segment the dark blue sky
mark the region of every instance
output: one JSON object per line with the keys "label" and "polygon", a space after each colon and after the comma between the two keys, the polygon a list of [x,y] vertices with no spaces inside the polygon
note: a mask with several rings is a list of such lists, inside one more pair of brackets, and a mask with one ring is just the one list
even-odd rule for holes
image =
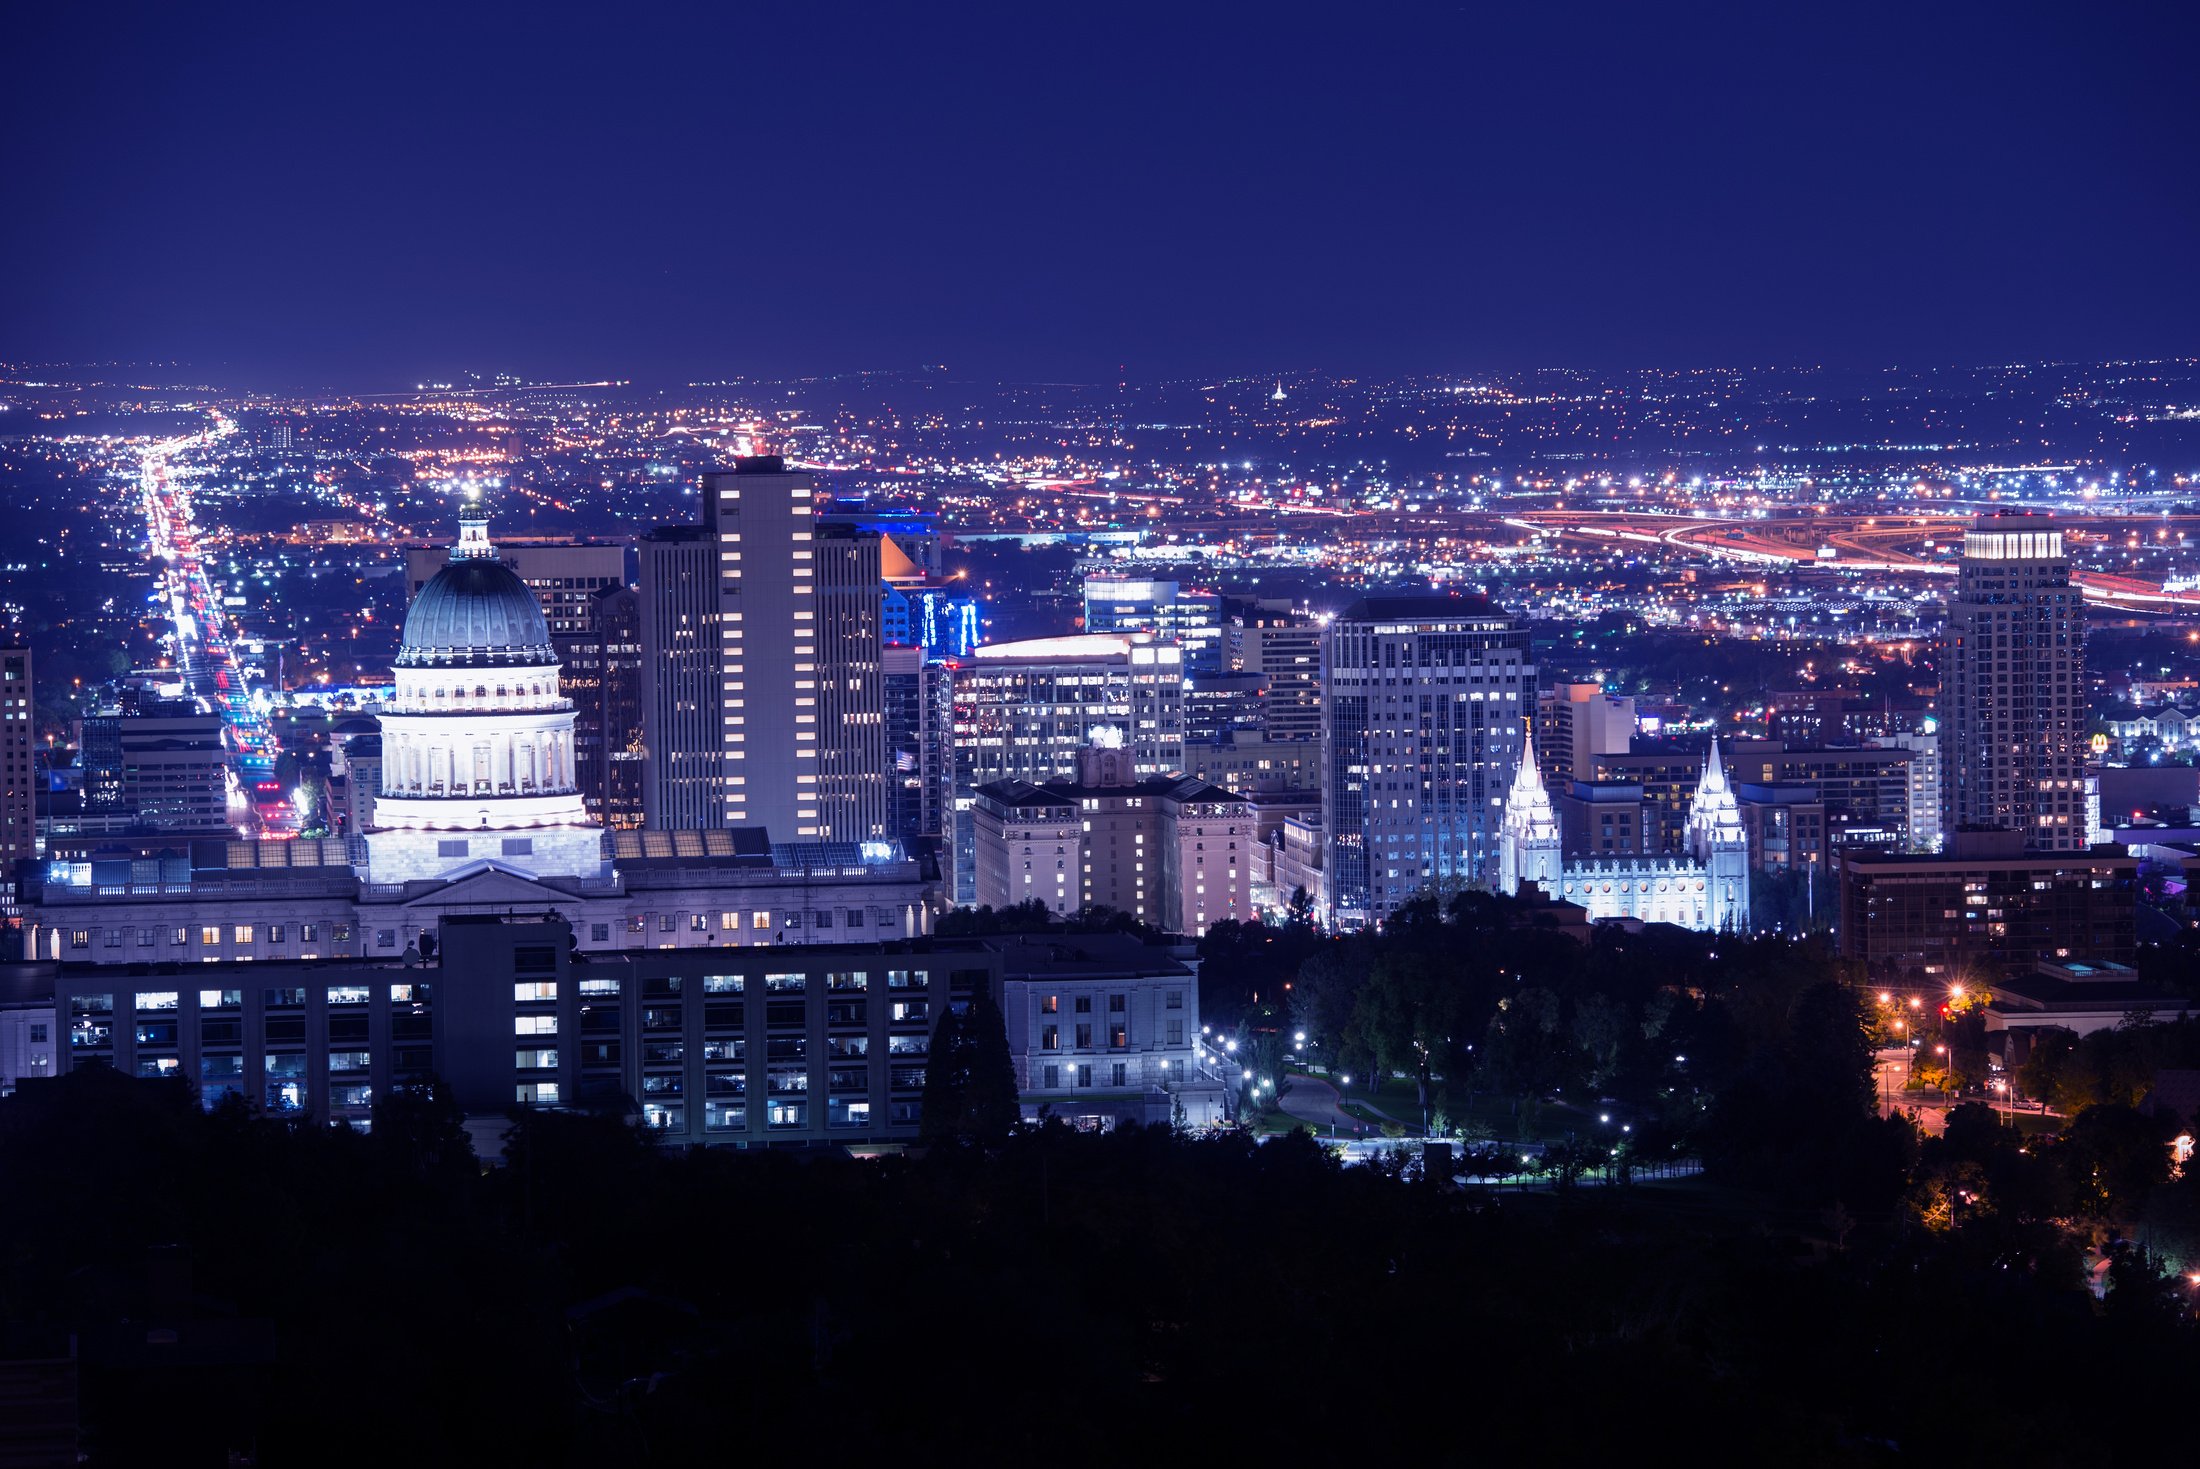
{"label": "dark blue sky", "polygon": [[379,386],[460,367],[648,379],[948,364],[960,372],[1098,379],[1297,367],[1376,373],[1550,365],[1971,362],[2200,352],[2199,7],[2188,4],[1284,5],[830,5],[15,5],[0,43],[0,359],[181,359],[235,381]]}

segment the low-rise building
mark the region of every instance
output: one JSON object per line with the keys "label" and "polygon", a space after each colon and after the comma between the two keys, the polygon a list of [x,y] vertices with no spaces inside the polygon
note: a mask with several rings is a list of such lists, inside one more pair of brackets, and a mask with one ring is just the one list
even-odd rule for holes
{"label": "low-rise building", "polygon": [[1867,966],[1875,977],[1946,977],[1973,963],[2015,974],[2027,972],[2043,961],[2131,962],[2135,943],[2137,859],[2120,846],[2099,846],[2083,852],[2046,853],[2025,851],[2022,833],[1956,832],[1943,855],[1850,850],[1840,854],[1840,953]]}
{"label": "low-rise building", "polygon": [[2061,1029],[2077,1036],[2118,1028],[2137,1012],[2158,1023],[2172,1022],[2200,1013],[2200,1003],[2143,980],[2135,969],[2117,962],[2083,963],[2041,963],[2031,972],[1995,982],[1983,1014],[1990,1047],[2008,1061],[2020,1060],[2015,1039],[2045,1029]]}
{"label": "low-rise building", "polygon": [[609,861],[599,876],[537,875],[512,866],[501,835],[444,838],[458,852],[441,876],[392,883],[363,877],[360,839],[268,841],[193,840],[162,847],[143,843],[22,867],[28,956],[102,966],[171,962],[397,959],[454,914],[555,913],[570,923],[582,952],[903,940],[929,934],[938,900],[937,877],[893,843],[771,843],[759,827],[694,831],[623,831],[609,834]]}
{"label": "low-rise building", "polygon": [[1058,914],[1101,906],[1128,913],[1173,934],[1201,934],[1214,921],[1252,917],[1250,850],[1257,834],[1250,804],[1238,795],[1196,779],[1169,775],[1139,776],[1129,750],[1102,743],[1080,753],[1076,781],[997,781],[978,788],[972,806],[977,904],[1000,908],[1036,899]]}
{"label": "low-rise building", "polygon": [[1146,944],[1125,933],[1056,933],[1002,935],[981,941],[1000,965],[1003,1014],[1024,1114],[1029,1119],[1045,1114],[1085,1128],[1125,1123],[1206,1126],[1223,1122],[1232,1084],[1198,1065],[1200,1025],[1195,971],[1164,947]]}
{"label": "low-rise building", "polygon": [[266,1112],[369,1125],[374,1099],[391,1088],[439,1078],[475,1124],[477,1147],[489,1152],[514,1106],[629,1110],[666,1143],[750,1147],[854,1146],[906,1142],[916,1138],[931,1037],[941,1015],[983,990],[999,995],[1000,958],[980,945],[879,944],[582,954],[571,924],[554,915],[449,915],[429,960],[160,964],[127,971],[69,964],[52,968],[53,1004],[68,1028],[57,1071],[102,1061],[129,1075],[183,1078],[209,1106],[234,1093]]}

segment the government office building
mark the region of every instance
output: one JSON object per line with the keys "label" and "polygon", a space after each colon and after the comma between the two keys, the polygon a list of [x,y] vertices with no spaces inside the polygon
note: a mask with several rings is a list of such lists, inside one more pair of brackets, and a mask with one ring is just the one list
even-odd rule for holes
{"label": "government office building", "polygon": [[429,960],[238,962],[53,968],[54,1015],[67,1040],[56,1051],[59,1072],[101,1061],[130,1076],[180,1078],[210,1107],[231,1093],[268,1112],[369,1126],[374,1098],[436,1076],[474,1122],[477,1150],[488,1156],[513,1107],[637,1108],[640,1121],[665,1143],[751,1147],[858,1146],[914,1139],[932,1032],[950,1005],[965,1005],[982,988],[999,997],[1000,955],[976,944],[905,943],[587,954],[575,948],[573,926],[555,915],[482,915],[448,917]]}

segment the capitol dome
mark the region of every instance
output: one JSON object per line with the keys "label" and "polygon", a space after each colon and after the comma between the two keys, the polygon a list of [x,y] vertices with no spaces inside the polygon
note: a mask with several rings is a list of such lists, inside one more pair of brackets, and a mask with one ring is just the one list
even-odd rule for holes
{"label": "capitol dome", "polygon": [[547,623],[537,598],[513,571],[497,560],[487,536],[485,515],[471,508],[461,516],[461,535],[448,563],[417,593],[406,617],[396,666],[404,669],[545,667],[556,662]]}

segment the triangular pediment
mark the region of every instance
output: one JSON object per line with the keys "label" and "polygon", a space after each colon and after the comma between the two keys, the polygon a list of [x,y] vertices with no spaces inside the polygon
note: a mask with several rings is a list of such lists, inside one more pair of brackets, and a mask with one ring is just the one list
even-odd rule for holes
{"label": "triangular pediment", "polygon": [[503,903],[537,905],[549,899],[558,892],[536,876],[489,859],[479,859],[453,870],[434,882],[417,885],[420,890],[405,897],[402,906],[440,906],[452,903],[481,904]]}

